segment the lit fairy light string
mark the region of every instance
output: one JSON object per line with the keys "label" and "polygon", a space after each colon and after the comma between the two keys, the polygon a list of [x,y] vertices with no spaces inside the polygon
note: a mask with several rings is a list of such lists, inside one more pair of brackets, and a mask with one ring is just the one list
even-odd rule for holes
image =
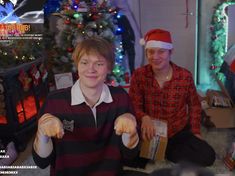
{"label": "lit fairy light string", "polygon": [[[118,20],[121,16],[117,8],[113,6],[109,0],[88,0],[84,1],[78,0],[57,0],[45,3],[45,14],[51,13],[53,15],[59,17],[57,27],[59,30],[58,34],[55,35],[56,49],[60,50],[63,56],[55,57],[52,58],[51,61],[55,65],[59,63],[63,63],[63,69],[59,66],[53,66],[53,72],[58,73],[64,71],[76,71],[71,63],[70,55],[77,43],[88,37],[97,36],[104,38],[113,43],[115,51],[115,65],[113,70],[110,76],[110,81],[114,80],[118,84],[124,81],[123,76],[126,70],[126,65],[122,40],[122,35],[121,35],[124,30],[118,25]],[[55,2],[54,1],[59,2],[59,9],[55,8],[56,5],[53,6],[51,2]]]}

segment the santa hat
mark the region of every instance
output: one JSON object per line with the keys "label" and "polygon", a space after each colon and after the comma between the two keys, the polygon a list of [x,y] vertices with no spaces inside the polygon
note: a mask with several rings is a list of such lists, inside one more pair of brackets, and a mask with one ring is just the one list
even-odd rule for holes
{"label": "santa hat", "polygon": [[151,30],[145,34],[144,38],[140,39],[140,43],[141,45],[145,45],[145,48],[157,47],[167,49],[173,49],[172,40],[171,41],[171,36],[170,32],[160,29],[154,29],[152,30]]}

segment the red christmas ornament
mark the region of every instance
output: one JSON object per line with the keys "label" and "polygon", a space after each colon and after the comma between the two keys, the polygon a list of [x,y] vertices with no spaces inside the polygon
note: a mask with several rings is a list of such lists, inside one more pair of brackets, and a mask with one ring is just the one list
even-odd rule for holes
{"label": "red christmas ornament", "polygon": [[79,4],[80,0],[75,0],[73,1],[77,4]]}
{"label": "red christmas ornament", "polygon": [[112,86],[115,86],[116,85],[115,80],[112,80],[111,83]]}
{"label": "red christmas ornament", "polygon": [[69,52],[73,52],[73,48],[72,47],[68,47],[70,48],[67,48],[68,53]]}
{"label": "red christmas ornament", "polygon": [[211,65],[210,68],[212,70],[214,70],[219,67],[216,66],[214,65]]}
{"label": "red christmas ornament", "polygon": [[92,13],[96,13],[97,12],[97,8],[95,7],[91,7],[90,10]]}
{"label": "red christmas ornament", "polygon": [[93,20],[97,20],[101,17],[98,15],[93,15],[92,18]]}
{"label": "red christmas ornament", "polygon": [[68,19],[67,19],[63,22],[66,24],[70,24],[70,20]]}
{"label": "red christmas ornament", "polygon": [[127,71],[124,75],[124,79],[126,84],[128,84],[130,81],[130,77],[128,72]]}
{"label": "red christmas ornament", "polygon": [[100,6],[101,8],[105,8],[107,5],[107,4],[104,0]]}
{"label": "red christmas ornament", "polygon": [[80,29],[81,29],[85,26],[83,24],[79,24],[76,26]]}
{"label": "red christmas ornament", "polygon": [[64,11],[65,10],[69,10],[70,8],[71,7],[67,4],[63,6]]}

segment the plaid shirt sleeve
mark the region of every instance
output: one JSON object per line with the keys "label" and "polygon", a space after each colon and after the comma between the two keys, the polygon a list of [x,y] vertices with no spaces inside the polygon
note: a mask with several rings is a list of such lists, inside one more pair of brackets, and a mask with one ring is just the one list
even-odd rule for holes
{"label": "plaid shirt sleeve", "polygon": [[200,134],[200,129],[201,109],[201,105],[199,99],[194,82],[192,76],[190,76],[189,81],[190,85],[189,86],[188,105],[189,115],[190,119],[191,131],[195,134]]}
{"label": "plaid shirt sleeve", "polygon": [[144,100],[143,102],[144,97],[144,93],[141,87],[141,84],[139,79],[141,79],[144,77],[138,76],[138,72],[135,71],[132,76],[130,85],[129,94],[131,98],[133,105],[137,120],[140,121],[141,121],[141,118],[146,115],[143,111],[144,103],[143,105]]}

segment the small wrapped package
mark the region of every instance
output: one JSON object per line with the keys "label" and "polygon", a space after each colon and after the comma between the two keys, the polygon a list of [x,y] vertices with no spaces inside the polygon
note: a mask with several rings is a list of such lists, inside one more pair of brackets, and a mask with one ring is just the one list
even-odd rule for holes
{"label": "small wrapped package", "polygon": [[168,142],[167,135],[167,123],[164,121],[159,120],[157,119],[158,120],[153,120],[153,122],[155,126],[156,132],[156,136],[150,141],[142,141],[141,146],[140,157],[146,158],[154,161],[159,160],[164,160],[165,158],[165,153],[167,145],[167,140]]}

